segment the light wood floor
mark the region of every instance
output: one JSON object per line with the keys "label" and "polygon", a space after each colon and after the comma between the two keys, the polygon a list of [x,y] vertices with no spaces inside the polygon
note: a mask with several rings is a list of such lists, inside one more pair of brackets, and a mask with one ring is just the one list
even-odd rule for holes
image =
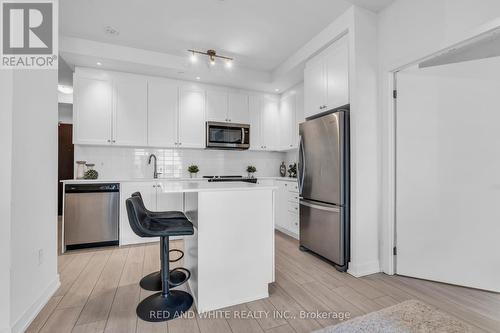
{"label": "light wood floor", "polygon": [[[344,311],[356,316],[378,310],[409,299],[418,299],[437,307],[471,324],[479,332],[500,332],[500,295],[481,291],[397,276],[393,277],[382,274],[377,274],[359,279],[338,272],[326,263],[311,255],[299,251],[297,241],[277,232],[276,237],[276,283],[270,284],[270,298],[226,309],[232,311],[274,311],[288,311],[289,319],[259,318],[240,318],[234,317],[213,319],[201,318],[197,315],[191,318],[182,318],[162,323],[148,323],[136,318],[135,309],[139,301],[150,294],[139,287],[138,282],[144,275],[159,269],[159,247],[157,243],[145,245],[74,252],[59,256],[59,267],[61,286],[29,328],[28,332],[60,333],[69,332],[114,332],[118,333],[137,332],[187,333],[200,332],[228,333],[251,332],[283,333],[290,332],[308,332],[337,323],[335,319],[299,319],[301,312]],[[173,241],[172,248],[182,247],[181,241]]]}

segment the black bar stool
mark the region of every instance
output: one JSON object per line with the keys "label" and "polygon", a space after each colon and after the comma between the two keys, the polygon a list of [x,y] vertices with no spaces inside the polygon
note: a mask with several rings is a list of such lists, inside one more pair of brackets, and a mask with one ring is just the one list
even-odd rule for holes
{"label": "black bar stool", "polygon": [[[145,206],[140,192],[135,192],[130,196],[139,198],[141,207],[147,214],[150,218],[171,219],[182,219],[189,220],[184,213],[180,211],[172,211],[156,212],[148,210]],[[157,271],[149,274],[143,277],[140,282],[140,288],[151,291],[162,291],[161,271]],[[181,285],[188,280],[191,273],[184,268],[179,267],[170,271],[170,280],[169,278],[170,289]],[[172,263],[176,262],[182,259],[184,255],[184,252],[178,249],[171,249],[169,252],[169,262]],[[170,260],[170,253],[178,253],[178,257],[176,259]]]}
{"label": "black bar stool", "polygon": [[[194,231],[192,223],[188,219],[161,218],[148,215],[147,210],[144,210],[142,200],[136,196],[126,199],[126,205],[130,226],[137,235],[143,237],[160,237],[161,272],[162,288],[161,292],[156,293],[142,300],[137,307],[136,312],[140,319],[151,322],[157,322],[170,320],[179,316],[191,308],[193,301],[192,297],[188,292],[177,290],[171,290],[170,286],[169,255],[169,237],[174,236],[193,235]],[[185,270],[190,276],[189,271]]]}

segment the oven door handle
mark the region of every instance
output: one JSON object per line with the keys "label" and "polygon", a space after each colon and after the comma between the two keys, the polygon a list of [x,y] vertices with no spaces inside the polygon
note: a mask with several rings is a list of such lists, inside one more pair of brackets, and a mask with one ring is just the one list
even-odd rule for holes
{"label": "oven door handle", "polygon": [[241,144],[245,144],[245,128],[241,128],[242,133],[242,137]]}

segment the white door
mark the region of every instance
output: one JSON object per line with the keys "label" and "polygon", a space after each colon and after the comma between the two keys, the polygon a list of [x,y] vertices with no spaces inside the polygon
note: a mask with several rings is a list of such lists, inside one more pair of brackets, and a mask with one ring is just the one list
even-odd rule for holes
{"label": "white door", "polygon": [[398,274],[500,292],[500,156],[499,152],[500,142],[499,128],[500,82],[497,70],[500,66],[500,58],[486,59],[423,69],[405,70],[397,74],[397,179],[396,230],[397,252],[396,269]]}
{"label": "white door", "polygon": [[113,142],[120,145],[139,146],[147,146],[147,80],[134,76],[118,77],[114,79],[114,115]]}
{"label": "white door", "polygon": [[203,91],[180,88],[179,111],[179,144],[181,148],[205,148],[205,95]]}
{"label": "white door", "polygon": [[178,122],[177,118],[178,112],[178,87],[172,82],[164,80],[150,80],[148,83],[148,145],[156,147],[174,147],[178,140]]}
{"label": "white door", "polygon": [[261,138],[261,113],[262,97],[253,95],[249,97],[249,105],[250,127],[250,150],[262,150],[263,146]]}
{"label": "white door", "polygon": [[264,150],[279,150],[279,137],[280,133],[279,118],[279,101],[277,98],[267,97],[267,96],[263,98],[263,103],[261,111],[261,120],[260,124],[261,130],[261,142]]}
{"label": "white door", "polygon": [[348,37],[344,36],[330,47],[327,52],[326,59],[327,103],[327,109],[333,109],[344,105],[349,104],[349,81],[348,77],[349,65]]}
{"label": "white door", "polygon": [[227,92],[223,91],[213,90],[206,90],[206,107],[207,121],[224,122],[228,122],[228,96]]}
{"label": "white door", "polygon": [[74,123],[75,127],[74,138],[74,144],[83,144],[104,145],[111,144],[112,134],[112,82],[107,80],[94,79],[76,76],[74,86]]}
{"label": "white door", "polygon": [[306,118],[320,113],[327,110],[325,109],[327,102],[326,87],[327,85],[326,80],[324,60],[324,56],[320,54],[308,62],[304,71],[305,108],[304,113]]}
{"label": "white door", "polygon": [[231,92],[228,95],[228,121],[234,123],[245,124],[249,124],[249,97],[247,94]]}
{"label": "white door", "polygon": [[289,95],[281,99],[280,106],[279,125],[280,123],[280,148],[284,150],[288,150],[294,148],[295,144],[294,139],[294,131],[296,130],[295,111],[295,95]]}

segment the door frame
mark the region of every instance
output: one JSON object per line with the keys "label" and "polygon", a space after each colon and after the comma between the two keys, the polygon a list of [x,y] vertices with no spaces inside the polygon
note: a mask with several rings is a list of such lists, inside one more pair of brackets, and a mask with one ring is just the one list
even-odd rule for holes
{"label": "door frame", "polygon": [[383,244],[382,249],[382,254],[385,264],[382,270],[387,274],[392,275],[397,274],[396,260],[396,256],[393,251],[397,246],[396,187],[397,175],[396,171],[397,165],[396,147],[397,143],[396,133],[397,117],[397,98],[394,98],[393,91],[397,91],[397,73],[401,71],[412,67],[422,62],[444,54],[452,50],[466,45],[500,32],[500,19],[495,19],[463,35],[446,46],[422,57],[405,60],[386,68],[383,72],[385,77],[386,92],[384,97],[387,101],[386,117],[385,121],[387,125],[385,135],[387,139],[385,147],[382,148],[387,152],[383,162],[387,170],[385,174],[387,176],[386,187],[382,189],[383,204],[382,213],[383,222],[385,227],[381,232]]}

